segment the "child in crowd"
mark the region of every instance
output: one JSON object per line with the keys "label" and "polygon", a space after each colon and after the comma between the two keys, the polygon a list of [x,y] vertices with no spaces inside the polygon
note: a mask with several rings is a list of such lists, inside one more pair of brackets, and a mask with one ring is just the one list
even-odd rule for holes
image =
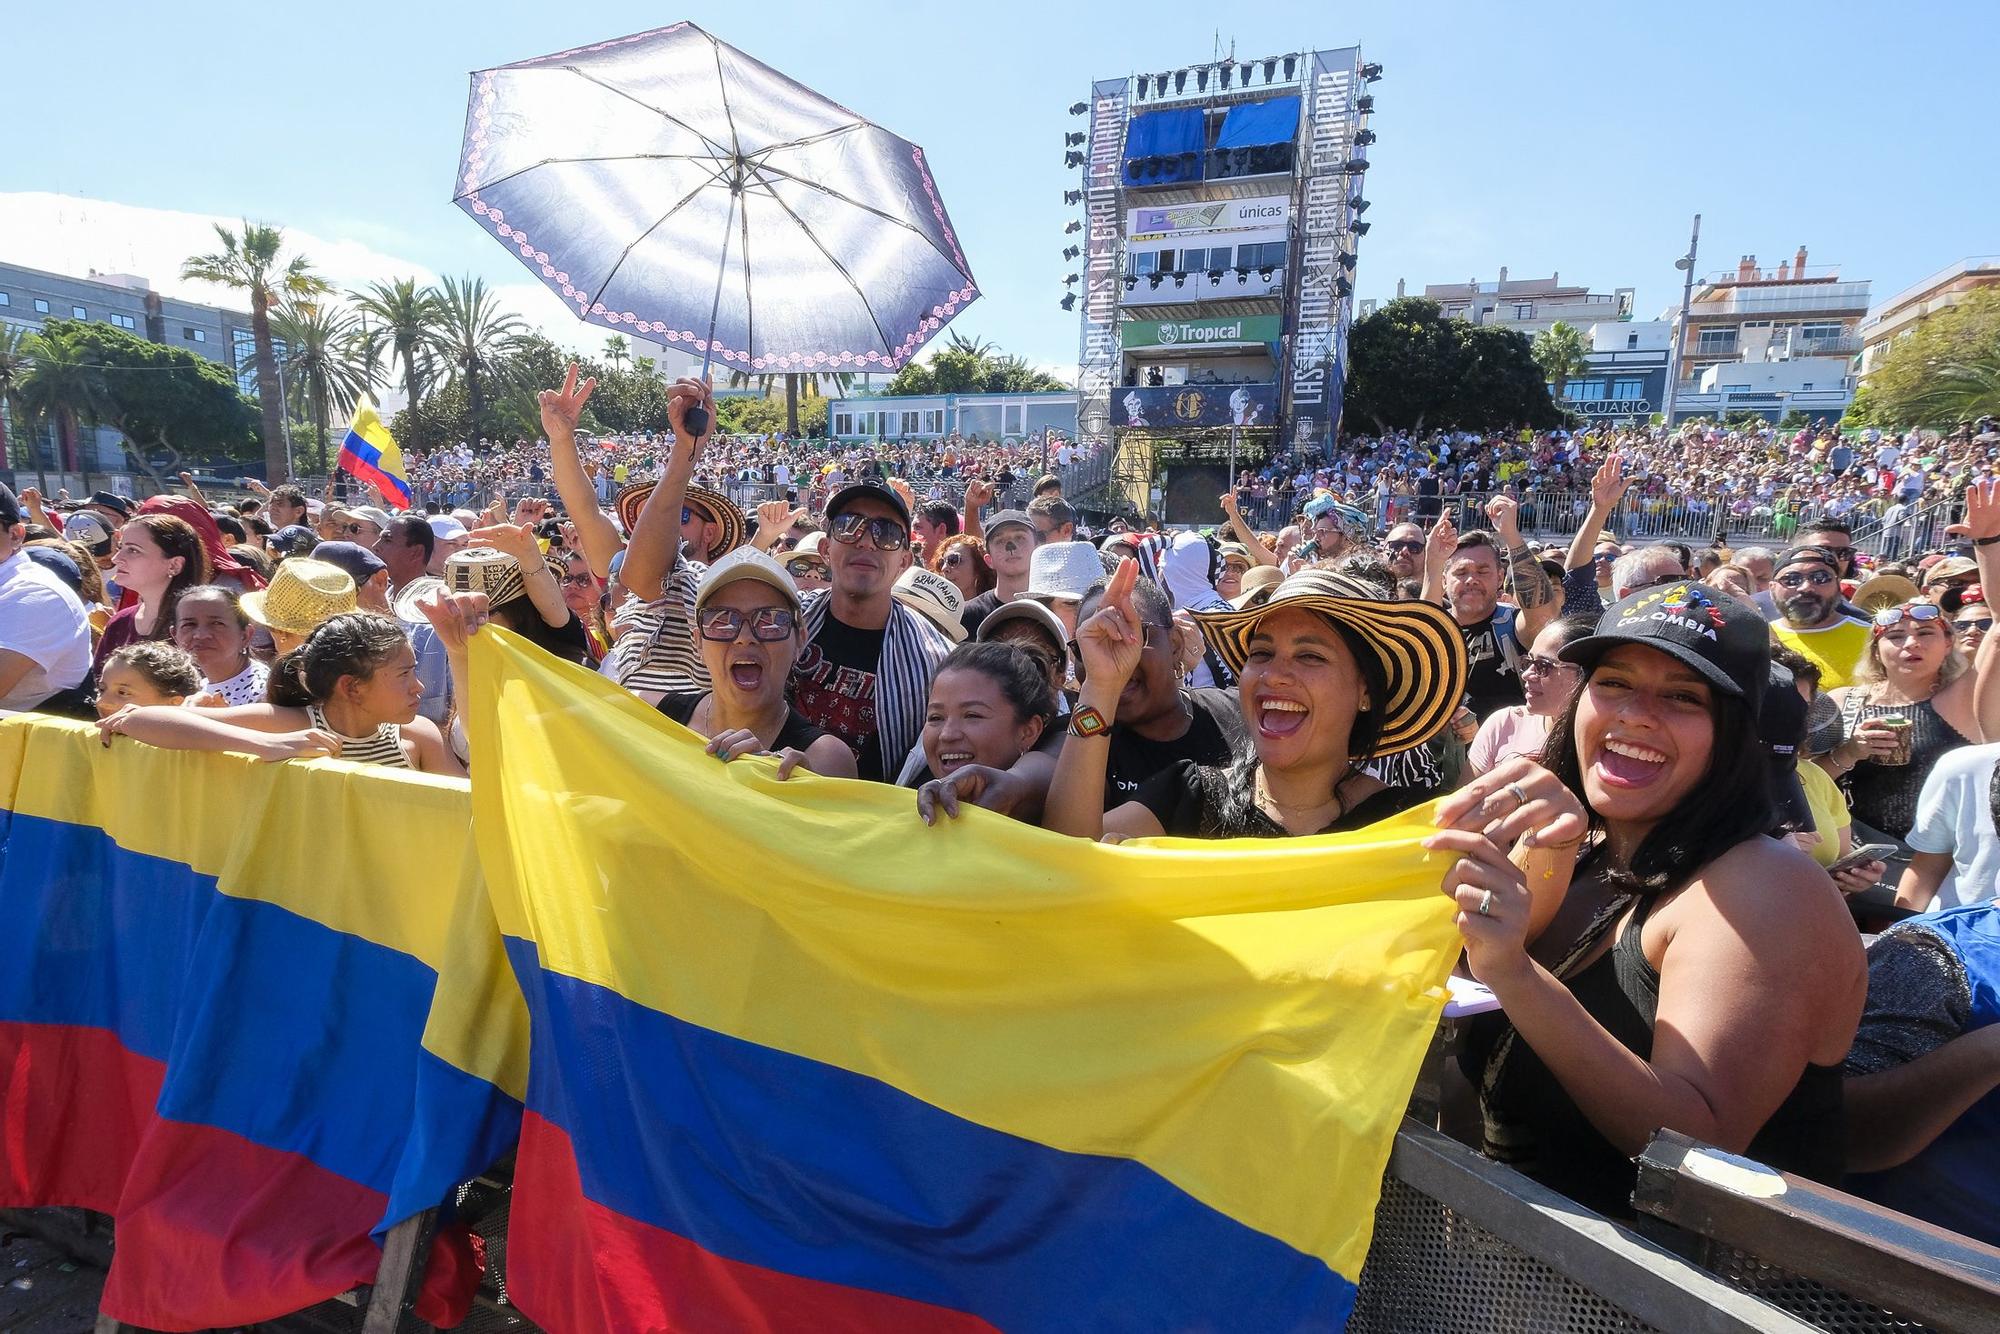
{"label": "child in crowd", "polygon": [[160,642],[139,642],[114,650],[106,659],[101,676],[97,712],[101,719],[129,705],[156,705],[177,706],[200,691],[203,682],[200,669],[190,654],[172,644]]}

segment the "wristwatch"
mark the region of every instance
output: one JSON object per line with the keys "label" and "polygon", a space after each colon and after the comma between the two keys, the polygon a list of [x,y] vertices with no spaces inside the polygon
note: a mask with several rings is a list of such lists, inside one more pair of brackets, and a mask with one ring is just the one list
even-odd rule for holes
{"label": "wristwatch", "polygon": [[1074,711],[1071,715],[1069,731],[1071,735],[1086,738],[1106,735],[1112,726],[1100,710],[1091,706],[1082,706]]}

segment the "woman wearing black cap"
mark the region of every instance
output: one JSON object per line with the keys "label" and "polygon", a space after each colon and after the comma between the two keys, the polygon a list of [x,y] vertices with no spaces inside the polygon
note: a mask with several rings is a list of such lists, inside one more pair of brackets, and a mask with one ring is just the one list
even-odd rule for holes
{"label": "woman wearing black cap", "polygon": [[[1470,968],[1501,1000],[1502,1016],[1474,1031],[1462,1064],[1479,1092],[1486,1152],[1600,1212],[1628,1213],[1636,1156],[1660,1126],[1822,1180],[1836,1180],[1844,1163],[1838,1066],[1854,1034],[1867,983],[1853,923],[1827,876],[1795,845],[1767,836],[1775,821],[1757,715],[1769,678],[1769,633],[1754,607],[1690,581],[1641,591],[1609,609],[1594,634],[1561,651],[1586,671],[1583,686],[1553,731],[1543,759],[1589,827],[1573,863],[1553,872],[1570,883],[1553,921],[1537,931],[1529,915],[1547,887],[1529,885],[1482,823],[1511,814],[1519,784],[1544,771],[1526,759],[1513,759],[1444,802],[1430,847],[1462,854],[1444,882],[1456,900]],[[1547,843],[1574,827],[1536,815]]]}

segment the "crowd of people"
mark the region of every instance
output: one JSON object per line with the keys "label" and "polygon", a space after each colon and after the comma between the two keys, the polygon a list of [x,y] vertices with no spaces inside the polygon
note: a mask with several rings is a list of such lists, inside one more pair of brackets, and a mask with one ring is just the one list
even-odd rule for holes
{"label": "crowd of people", "polygon": [[[699,382],[673,386],[667,436],[641,445],[579,436],[593,384],[571,373],[540,396],[545,443],[418,464],[425,485],[505,485],[510,497],[479,512],[439,500],[406,512],[322,504],[283,485],[239,506],[99,494],[67,505],[0,489],[0,708],[97,718],[105,744],[227,749],[275,760],[319,756],[501,781],[480,771],[459,718],[470,641],[490,621],[603,674],[697,735],[720,761],[905,788],[913,829],[981,808],[1079,839],[1286,837],[1355,829],[1426,803],[1468,970],[1500,1003],[1469,1027],[1456,1129],[1488,1153],[1608,1214],[1629,1214],[1634,1156],[1660,1126],[1859,1192],[1992,1243],[2000,1236],[2000,647],[1984,592],[2000,575],[2000,494],[1987,433],[1887,438],[1871,456],[1822,435],[1629,432],[1500,442],[1449,435],[1359,442],[1333,466],[1287,473],[1282,523],[1255,522],[1257,478],[1224,496],[1222,531],[1087,530],[1057,478],[994,446],[925,446],[919,461],[794,443],[697,439],[686,415],[713,402]],[[1794,539],[1776,548],[1656,545],[1619,523],[1635,497],[1676,491],[1798,500]],[[1962,519],[1937,551],[1861,553],[1841,496],[1962,497]],[[1524,537],[1524,494],[1539,484],[1577,493],[1582,508],[1569,541],[1540,548]],[[1501,490],[1472,514],[1431,507],[1440,473]],[[782,466],[792,490],[740,507],[730,477]]]}

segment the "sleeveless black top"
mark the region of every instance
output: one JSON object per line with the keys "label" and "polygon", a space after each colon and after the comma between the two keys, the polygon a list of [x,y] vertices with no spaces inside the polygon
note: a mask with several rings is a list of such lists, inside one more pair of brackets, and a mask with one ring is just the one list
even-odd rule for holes
{"label": "sleeveless black top", "polygon": [[[1484,1101],[1490,1152],[1544,1185],[1606,1216],[1629,1219],[1637,1172],[1634,1162],[1602,1136],[1524,1039],[1514,1039],[1504,1071]],[[1844,1169],[1844,1105],[1839,1067],[1808,1065],[1799,1081],[1749,1145],[1746,1156],[1767,1165],[1837,1187]],[[1577,1001],[1617,1042],[1649,1061],[1659,995],[1659,974],[1645,958],[1640,937],[1651,903],[1642,903],[1621,931],[1613,947],[1566,981]],[[1488,1064],[1508,1027],[1497,1012],[1472,1021],[1461,1055],[1461,1067],[1478,1089]],[[1495,1152],[1495,1138],[1505,1138],[1510,1151]],[[1495,1121],[1505,1123],[1506,1135],[1496,1135]]]}

